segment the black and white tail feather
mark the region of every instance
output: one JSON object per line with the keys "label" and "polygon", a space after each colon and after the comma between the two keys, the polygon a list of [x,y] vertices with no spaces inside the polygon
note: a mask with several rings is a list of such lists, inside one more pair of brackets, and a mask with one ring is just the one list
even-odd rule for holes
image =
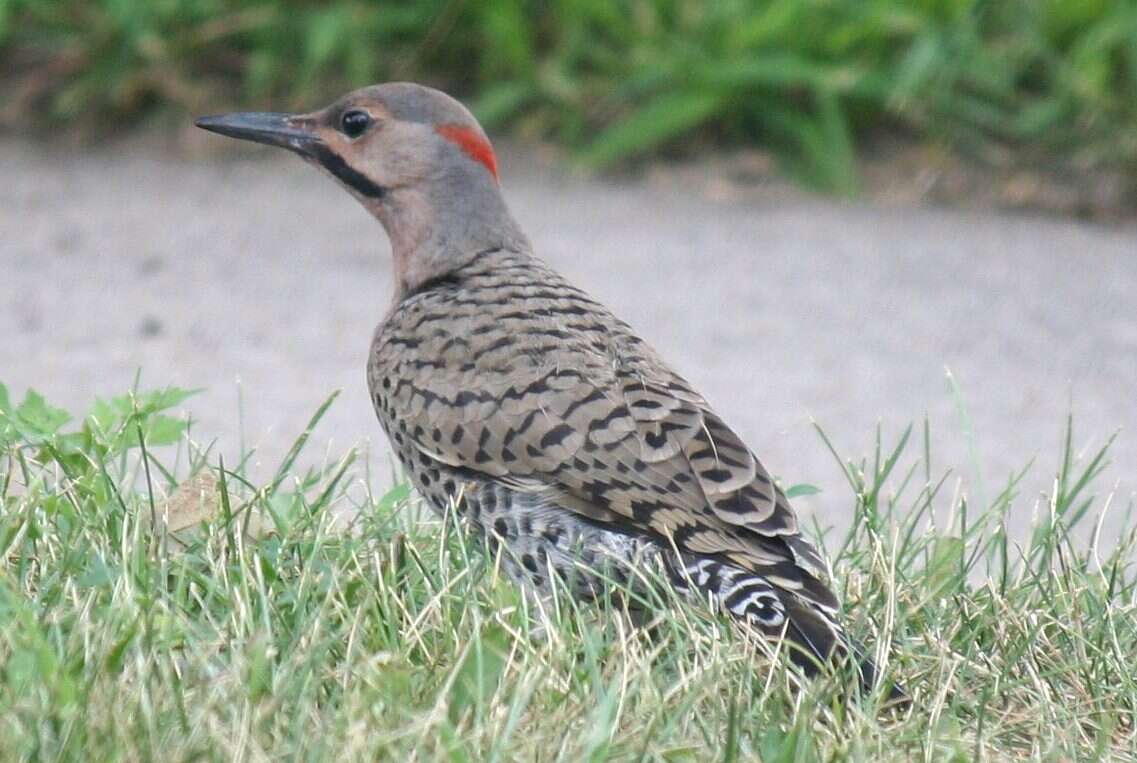
{"label": "black and white tail feather", "polygon": [[[685,558],[681,569],[673,571],[670,582],[682,593],[706,596],[717,609],[728,613],[740,621],[774,639],[788,639],[790,660],[808,676],[816,676],[825,664],[834,665],[846,659],[854,660],[859,676],[860,691],[867,694],[876,690],[880,679],[878,666],[859,644],[846,635],[836,620],[836,613],[829,613],[804,601],[794,593],[779,589],[758,575],[709,558]],[[906,695],[901,687],[892,684],[887,691],[889,703],[906,701]]]}

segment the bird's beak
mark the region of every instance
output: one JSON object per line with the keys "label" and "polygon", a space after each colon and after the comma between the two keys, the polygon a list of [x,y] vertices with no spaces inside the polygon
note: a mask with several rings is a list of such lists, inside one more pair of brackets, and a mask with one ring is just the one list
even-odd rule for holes
{"label": "bird's beak", "polygon": [[286,148],[305,156],[311,156],[324,142],[309,126],[309,120],[289,114],[254,112],[242,112],[221,115],[200,117],[193,122],[197,127],[230,137]]}

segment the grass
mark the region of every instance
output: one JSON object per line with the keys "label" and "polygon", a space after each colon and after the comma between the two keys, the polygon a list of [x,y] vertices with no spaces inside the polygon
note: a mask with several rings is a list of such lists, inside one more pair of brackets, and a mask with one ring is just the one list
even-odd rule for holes
{"label": "grass", "polygon": [[430,80],[470,100],[486,125],[553,140],[571,149],[582,164],[597,167],[703,140],[768,146],[804,183],[845,194],[857,191],[856,152],[882,130],[901,130],[993,162],[1054,163],[1071,170],[1108,166],[1137,176],[1137,5],[1131,0],[736,0],[708,3],[683,0],[552,0],[548,2],[433,0],[405,3],[364,0],[204,0],[10,0],[0,3],[0,50],[7,120],[49,126],[80,124],[112,128],[166,106],[192,112],[221,107],[314,108],[349,87],[390,79]]}
{"label": "grass", "polygon": [[405,484],[377,496],[353,455],[307,472],[296,468],[309,426],[271,481],[255,485],[243,477],[241,465],[188,441],[185,422],[168,414],[188,394],[178,390],[131,394],[98,404],[75,424],[32,392],[17,405],[0,385],[0,759],[9,760],[752,760],[1131,760],[1135,750],[1137,619],[1132,526],[1112,544],[1081,545],[1071,535],[1107,507],[1094,480],[1105,464],[1106,449],[1076,459],[1069,436],[1060,451],[1053,491],[1021,545],[1006,535],[1006,513],[1025,510],[1013,477],[988,507],[972,506],[930,470],[932,439],[927,426],[887,447],[878,431],[871,460],[847,466],[852,530],[829,545],[852,632],[875,650],[887,673],[906,684],[915,702],[904,712],[881,711],[879,697],[850,698],[843,675],[801,683],[782,657],[761,652],[726,621],[663,594],[654,628],[632,628],[620,612],[562,602],[534,633],[538,615],[451,520],[419,520]]}

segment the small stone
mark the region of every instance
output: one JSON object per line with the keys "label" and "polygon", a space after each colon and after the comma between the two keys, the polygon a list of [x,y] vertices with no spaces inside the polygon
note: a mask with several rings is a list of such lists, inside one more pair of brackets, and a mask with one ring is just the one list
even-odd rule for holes
{"label": "small stone", "polygon": [[163,330],[163,323],[156,317],[149,315],[143,318],[139,325],[139,331],[140,335],[146,338],[156,337],[162,334]]}

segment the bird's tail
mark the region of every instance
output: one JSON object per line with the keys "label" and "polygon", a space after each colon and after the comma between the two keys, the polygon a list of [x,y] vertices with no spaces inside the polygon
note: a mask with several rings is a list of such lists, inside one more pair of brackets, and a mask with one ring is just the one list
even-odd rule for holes
{"label": "bird's tail", "polygon": [[[785,635],[791,643],[790,658],[808,676],[817,675],[822,665],[839,663],[846,660],[853,662],[859,675],[859,688],[865,694],[875,691],[880,680],[879,670],[874,660],[868,656],[862,646],[847,636],[836,622],[824,612],[808,604],[792,593],[784,592],[780,597],[786,612]],[[902,687],[894,683],[887,688],[887,700],[888,704],[904,704],[907,700],[907,695]]]}
{"label": "bird's tail", "polygon": [[[789,591],[765,577],[712,558],[679,555],[677,564],[667,567],[672,585],[684,593],[709,596],[714,603],[750,628],[754,628],[771,639],[788,641],[790,659],[809,676],[817,675],[822,666],[853,660],[858,668],[860,690],[866,694],[876,690],[879,679],[878,667],[861,646],[848,638],[831,612],[837,605],[837,599],[825,584],[813,576],[798,574],[799,591]],[[906,696],[900,686],[891,686],[888,693],[889,701],[901,701]]]}

